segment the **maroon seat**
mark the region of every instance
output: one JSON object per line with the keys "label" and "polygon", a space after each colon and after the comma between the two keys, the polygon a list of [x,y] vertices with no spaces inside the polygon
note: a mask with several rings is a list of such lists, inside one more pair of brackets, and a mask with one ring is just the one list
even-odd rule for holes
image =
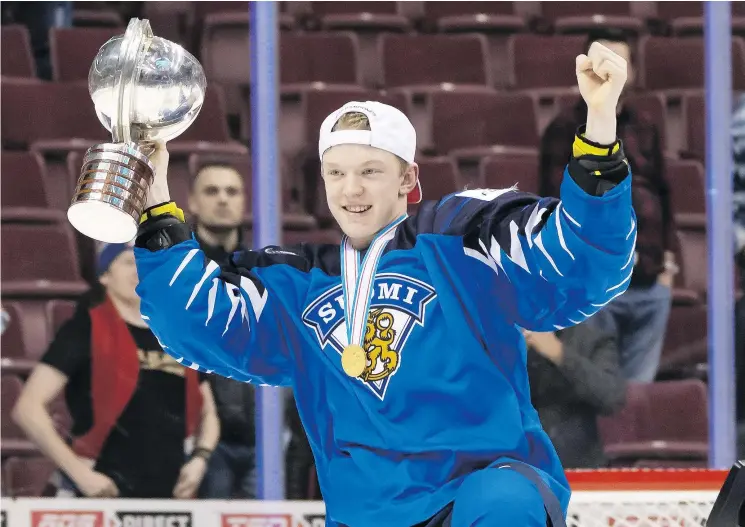
{"label": "maroon seat", "polygon": [[679,260],[684,288],[695,291],[704,296],[708,288],[708,281],[707,270],[708,264],[707,241],[705,229],[695,229],[692,228],[683,230],[681,229],[677,232],[680,243],[680,255]]}
{"label": "maroon seat", "polygon": [[459,185],[458,169],[455,161],[451,158],[443,156],[444,157],[424,158],[426,157],[418,158],[416,161],[420,168],[420,178],[422,185],[422,201],[438,201],[447,195],[458,191]]}
{"label": "maroon seat", "polygon": [[424,6],[424,21],[427,27],[434,28],[442,32],[464,32],[468,31],[513,33],[526,29],[526,23],[524,18],[515,12],[514,2],[500,1],[461,1],[455,2],[425,1]]}
{"label": "maroon seat", "polygon": [[584,52],[586,38],[582,36],[565,35],[549,36],[522,34],[518,34],[510,36],[510,46],[513,63],[512,72],[512,85],[518,89],[540,90],[550,88],[561,88],[574,87],[577,83],[574,65],[576,56]]}
{"label": "maroon seat", "polygon": [[388,1],[372,2],[367,1],[349,2],[314,1],[311,5],[313,18],[317,20],[322,28],[329,30],[352,30],[360,32],[373,30],[378,31],[404,31],[410,28],[410,22],[405,16],[399,13],[397,2]]}
{"label": "maroon seat", "polygon": [[388,88],[405,86],[436,85],[446,83],[458,85],[490,85],[487,62],[488,48],[486,38],[482,35],[471,34],[465,35],[412,35],[382,34],[379,41],[383,72],[383,85]]}
{"label": "maroon seat", "polygon": [[34,58],[31,49],[30,38],[28,30],[24,25],[3,25],[0,34],[0,46],[2,49],[2,54],[0,57],[0,67],[3,77],[36,77],[36,67]]}
{"label": "maroon seat", "polygon": [[50,45],[50,56],[52,64],[53,80],[58,81],[87,81],[90,68],[100,48],[111,38],[124,33],[124,29],[120,27],[89,27],[87,28],[52,28],[49,33]]}
{"label": "maroon seat", "polygon": [[360,79],[358,58],[359,46],[356,36],[352,33],[335,32],[333,33],[283,33],[280,38],[280,81],[282,85],[311,84],[321,82],[327,84],[357,85]]}
{"label": "maroon seat", "polygon": [[71,319],[75,312],[76,304],[74,301],[66,300],[50,300],[46,306],[46,312],[49,325],[50,335],[55,335],[62,325],[70,319]]}
{"label": "maroon seat", "polygon": [[[640,68],[645,88],[649,90],[688,89],[702,89],[704,85],[704,43],[703,38],[691,37],[686,38],[650,36],[640,39],[641,56],[643,60]],[[733,40],[732,57],[733,90],[745,90],[745,50],[742,43],[742,39],[735,37]]]}
{"label": "maroon seat", "polygon": [[73,11],[73,27],[78,28],[118,28],[122,34],[125,32],[124,24],[121,15],[115,11],[109,10],[87,9],[75,8]]}
{"label": "maroon seat", "polygon": [[683,99],[683,111],[685,119],[685,129],[687,146],[685,150],[685,157],[693,157],[698,160],[705,161],[705,155],[706,143],[705,136],[705,103],[703,93],[687,94]]}
{"label": "maroon seat", "polygon": [[204,142],[227,143],[232,141],[228,127],[226,103],[222,87],[216,84],[208,87],[203,104],[198,116],[189,128],[181,135],[168,143],[169,152],[176,149],[192,149],[193,145],[184,143]]}
{"label": "maroon seat", "polygon": [[461,157],[479,157],[488,154],[491,147],[495,145],[502,145],[535,148],[538,143],[538,136],[533,99],[528,95],[517,93],[498,93],[486,90],[475,93],[454,91],[442,91],[431,94],[432,133],[434,148],[438,154],[452,154]]}
{"label": "maroon seat", "polygon": [[664,97],[657,93],[643,92],[636,91],[628,94],[624,98],[624,104],[627,106],[641,118],[655,125],[659,135],[659,141],[662,148],[665,148],[667,137],[666,114],[665,102]]}
{"label": "maroon seat", "polygon": [[[664,22],[674,36],[682,36],[703,35],[704,27],[704,15],[703,2],[697,1],[686,2],[674,1],[657,2],[657,18]],[[731,2],[732,9],[731,18],[733,34],[745,35],[745,7],[742,2]]]}
{"label": "maroon seat", "polygon": [[558,33],[582,33],[598,28],[605,28],[618,29],[631,34],[638,34],[644,29],[643,21],[631,15],[631,3],[625,1],[603,2],[594,3],[589,7],[578,3],[566,4],[549,1],[541,2],[542,18],[548,26],[554,27]]}
{"label": "maroon seat", "polygon": [[49,325],[46,300],[24,299],[19,299],[12,301],[3,300],[3,305],[7,310],[10,317],[10,325],[6,333],[2,337],[3,372],[16,373],[22,376],[26,376],[46,350],[52,335],[49,330]]}
{"label": "maroon seat", "polygon": [[2,222],[56,222],[65,220],[65,215],[58,211],[50,210],[45,178],[46,174],[42,158],[37,154],[19,151],[3,151],[0,160],[2,175],[2,179],[0,183],[2,196]]}
{"label": "maroon seat", "polygon": [[86,284],[81,280],[74,240],[70,226],[65,224],[45,225],[2,224],[3,243],[0,249],[2,256],[2,282],[3,292],[6,297],[24,295],[48,297],[78,295],[87,289]]}
{"label": "maroon seat", "polygon": [[539,194],[539,159],[537,153],[511,151],[507,149],[503,154],[491,154],[481,160],[479,168],[481,185],[486,188],[505,188],[517,185],[518,190],[535,194]]}
{"label": "maroon seat", "polygon": [[707,308],[701,303],[687,305],[673,305],[668,321],[660,365],[660,373],[679,372],[683,375],[690,376],[698,373],[699,365],[708,363],[707,322]]}
{"label": "maroon seat", "polygon": [[627,402],[624,408],[614,416],[598,418],[599,431],[606,455],[614,464],[632,464],[639,459],[706,460],[708,453],[708,417],[706,385],[698,380],[684,380],[644,384],[630,383],[627,392]]}
{"label": "maroon seat", "polygon": [[3,466],[3,474],[9,494],[13,497],[34,497],[51,496],[54,492],[51,488],[50,479],[57,468],[51,460],[45,457],[35,456],[33,457],[13,457],[8,459]]}
{"label": "maroon seat", "polygon": [[24,358],[28,355],[22,321],[22,311],[20,305],[16,302],[3,301],[2,308],[7,313],[7,325],[5,330],[0,338],[2,355],[3,360],[8,358],[15,359]]}
{"label": "maroon seat", "polygon": [[65,159],[70,151],[84,151],[95,143],[111,141],[111,135],[99,122],[88,92],[87,83],[45,83],[23,79],[2,79],[2,135],[5,146],[16,148],[30,148],[43,154],[45,163],[47,193],[51,206],[64,211],[69,205],[74,182],[69,179]]}
{"label": "maroon seat", "polygon": [[705,180],[703,167],[699,161],[693,160],[687,160],[665,159],[665,169],[667,180],[675,183],[670,186],[673,212],[677,215],[686,216],[694,215],[703,216],[706,211]]}

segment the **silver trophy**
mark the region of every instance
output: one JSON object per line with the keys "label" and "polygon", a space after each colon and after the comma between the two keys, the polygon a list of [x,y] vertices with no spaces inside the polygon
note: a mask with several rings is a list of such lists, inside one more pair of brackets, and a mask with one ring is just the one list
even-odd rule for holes
{"label": "silver trophy", "polygon": [[206,88],[206,80],[202,66],[195,57],[173,42],[154,36],[147,20],[132,19],[124,35],[114,37],[101,47],[89,71],[89,91],[99,120],[112,135],[112,142],[94,145],[86,152],[74,196],[67,213],[70,223],[81,233],[96,240],[109,243],[125,243],[135,238],[140,218],[146,204],[146,195],[154,176],[154,168],[148,158],[155,142],[172,140],[184,132],[196,118],[203,104]]}

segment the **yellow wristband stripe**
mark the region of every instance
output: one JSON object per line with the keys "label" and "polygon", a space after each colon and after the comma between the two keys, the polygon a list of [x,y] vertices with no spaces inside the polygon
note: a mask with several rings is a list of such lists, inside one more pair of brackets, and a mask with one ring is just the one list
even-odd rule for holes
{"label": "yellow wristband stripe", "polygon": [[174,202],[169,202],[162,205],[149,209],[143,213],[140,220],[140,224],[144,222],[151,217],[167,214],[171,215],[183,222],[185,222],[185,218],[182,209],[178,208]]}
{"label": "yellow wristband stripe", "polygon": [[576,135],[573,145],[573,156],[576,158],[586,155],[607,156],[614,154],[620,149],[620,144],[617,140],[612,146],[604,147],[598,147],[588,143],[583,137]]}

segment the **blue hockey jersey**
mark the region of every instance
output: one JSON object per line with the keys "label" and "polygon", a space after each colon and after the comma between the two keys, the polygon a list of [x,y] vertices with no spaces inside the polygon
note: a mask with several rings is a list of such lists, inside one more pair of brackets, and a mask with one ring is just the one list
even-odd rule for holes
{"label": "blue hockey jersey", "polygon": [[142,312],[166,351],[187,366],[244,381],[292,387],[314,455],[329,522],[358,527],[376,526],[409,527],[429,518],[450,502],[463,478],[473,471],[502,462],[521,461],[534,467],[566,508],[571,494],[563,469],[531,403],[526,368],[526,346],[520,328],[546,332],[585,321],[627,288],[632,272],[636,229],[628,176],[602,196],[589,195],[565,171],[560,200],[544,199],[513,189],[463,191],[423,205],[397,227],[380,260],[374,284],[367,330],[379,347],[379,355],[395,358],[395,370],[377,357],[365,378],[349,378],[341,368],[341,353],[346,342],[339,246],[271,247],[234,254],[232,265],[224,268],[205,258],[194,238],[162,250],[136,249]]}

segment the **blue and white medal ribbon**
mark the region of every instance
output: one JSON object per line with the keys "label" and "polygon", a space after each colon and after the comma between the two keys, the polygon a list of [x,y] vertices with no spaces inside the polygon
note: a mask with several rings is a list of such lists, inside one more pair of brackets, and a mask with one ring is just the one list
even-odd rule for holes
{"label": "blue and white medal ribbon", "polygon": [[364,349],[364,339],[370,303],[374,286],[375,276],[379,261],[388,242],[393,238],[396,228],[408,216],[404,214],[398,218],[377,234],[370,245],[361,266],[359,252],[353,248],[348,237],[344,236],[340,247],[341,255],[341,268],[344,304],[344,312],[347,334],[347,345],[342,352],[342,366],[346,374],[355,378],[361,376],[367,365],[367,355]]}

